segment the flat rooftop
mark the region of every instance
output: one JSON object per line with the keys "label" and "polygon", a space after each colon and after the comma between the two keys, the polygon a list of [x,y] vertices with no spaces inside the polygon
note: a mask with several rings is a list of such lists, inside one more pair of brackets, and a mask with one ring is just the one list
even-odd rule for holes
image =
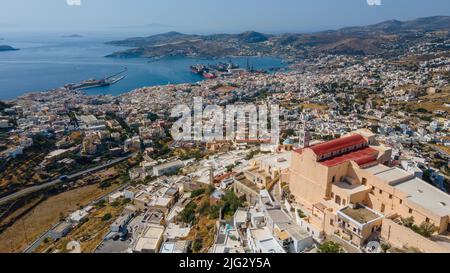
{"label": "flat rooftop", "polygon": [[394,185],[394,188],[398,190],[403,192],[408,195],[408,200],[419,205],[441,217],[450,215],[450,196],[442,191],[420,179],[414,178]]}
{"label": "flat rooftop", "polygon": [[280,223],[279,228],[286,232],[292,237],[296,239],[297,241],[301,241],[308,238],[311,238],[311,235],[307,232],[298,226],[294,224],[284,223],[286,224],[281,224]]}
{"label": "flat rooftop", "polygon": [[354,194],[365,191],[369,189],[367,186],[361,185],[354,185],[344,182],[338,182],[333,185],[341,189],[345,190],[350,194]]}
{"label": "flat rooftop", "polygon": [[392,185],[399,182],[408,180],[414,177],[414,175],[407,172],[399,168],[393,167],[395,168],[390,168],[383,166],[382,168],[381,165],[378,165],[367,169],[366,170],[372,173],[379,179],[388,183]]}
{"label": "flat rooftop", "polygon": [[342,214],[348,218],[352,219],[357,222],[363,225],[383,217],[381,214],[379,214],[372,210],[364,206],[360,205],[356,205],[355,208],[350,207],[350,206],[343,209],[338,212]]}
{"label": "flat rooftop", "polygon": [[289,168],[291,164],[292,153],[290,152],[285,152],[287,153],[283,153],[274,155],[265,156],[261,158],[261,161],[263,165],[267,165],[271,166],[275,168],[281,169],[283,170]]}
{"label": "flat rooftop", "polygon": [[236,181],[242,184],[248,188],[256,192],[258,192],[260,191],[256,184],[252,182],[247,179],[246,179],[244,175],[238,175],[240,176],[236,176],[235,179]]}
{"label": "flat rooftop", "polygon": [[288,215],[285,213],[280,209],[269,209],[271,210],[267,210],[267,212],[269,216],[272,220],[274,224],[281,224],[290,223],[292,222]]}
{"label": "flat rooftop", "polygon": [[285,253],[284,249],[278,244],[268,228],[264,227],[265,228],[254,229],[250,229],[251,236],[254,240],[258,242],[261,249],[263,253]]}

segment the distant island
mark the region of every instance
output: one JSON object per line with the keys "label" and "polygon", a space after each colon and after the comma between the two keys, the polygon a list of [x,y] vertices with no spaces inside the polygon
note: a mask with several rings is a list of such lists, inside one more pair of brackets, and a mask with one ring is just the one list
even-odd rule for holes
{"label": "distant island", "polygon": [[61,36],[64,38],[83,38],[83,36],[78,34],[71,34],[73,35],[69,35]]}
{"label": "distant island", "polygon": [[0,52],[3,51],[13,51],[20,50],[7,45],[0,45]]}
{"label": "distant island", "polygon": [[115,52],[105,57],[126,58],[140,57],[149,58],[161,58],[174,56],[185,57],[215,58],[235,56],[274,56],[282,58],[287,61],[297,61],[305,58],[331,54],[342,55],[358,55],[362,56],[377,55],[390,56],[400,54],[409,46],[425,39],[431,40],[450,38],[450,16],[436,16],[401,22],[403,21],[392,20],[369,26],[352,27],[306,34],[288,33],[277,35],[265,34],[253,31],[249,31],[238,34],[221,34],[205,35],[185,34],[177,32],[171,32],[145,37],[138,37],[117,41],[107,42],[111,45],[132,47],[127,50]]}

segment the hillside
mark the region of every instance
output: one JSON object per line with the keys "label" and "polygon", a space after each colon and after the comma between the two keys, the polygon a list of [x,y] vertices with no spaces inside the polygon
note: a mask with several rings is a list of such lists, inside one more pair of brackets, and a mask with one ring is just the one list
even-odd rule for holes
{"label": "hillside", "polygon": [[0,51],[10,51],[19,50],[17,49],[7,45],[0,45]]}
{"label": "hillside", "polygon": [[130,49],[113,53],[106,57],[137,57],[156,58],[171,56],[216,57],[262,55],[272,55],[288,59],[292,59],[329,54],[369,55],[378,54],[395,54],[400,53],[414,43],[425,40],[446,39],[450,38],[450,16],[437,16],[402,22],[395,20],[388,21],[368,26],[351,27],[308,34],[289,33],[278,35],[272,35],[251,31],[238,34],[220,34],[206,35],[184,34],[177,32],[171,32],[145,37],[137,37],[107,43],[112,45],[132,47]]}

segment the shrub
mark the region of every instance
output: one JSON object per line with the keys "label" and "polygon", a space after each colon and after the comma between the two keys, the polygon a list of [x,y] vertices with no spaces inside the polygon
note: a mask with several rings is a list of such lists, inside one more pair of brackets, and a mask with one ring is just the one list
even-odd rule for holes
{"label": "shrub", "polygon": [[105,189],[111,186],[111,182],[109,181],[102,181],[99,185],[100,188]]}
{"label": "shrub", "polygon": [[343,253],[344,251],[340,244],[330,241],[327,242],[319,246],[319,253]]}
{"label": "shrub", "polygon": [[201,237],[197,237],[194,242],[193,245],[193,251],[195,252],[199,252],[203,247],[203,242]]}
{"label": "shrub", "polygon": [[301,219],[306,218],[307,217],[302,210],[298,210],[298,214]]}
{"label": "shrub", "polygon": [[384,243],[382,244],[381,245],[381,249],[384,251],[382,252],[387,252],[391,247],[389,244]]}
{"label": "shrub", "polygon": [[214,206],[210,206],[209,211],[209,218],[212,219],[218,219],[220,215],[221,206],[217,205],[212,205]]}

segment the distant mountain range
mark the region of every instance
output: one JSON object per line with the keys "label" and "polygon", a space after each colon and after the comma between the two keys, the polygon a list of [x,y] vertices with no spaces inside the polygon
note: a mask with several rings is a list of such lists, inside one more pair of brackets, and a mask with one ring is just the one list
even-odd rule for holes
{"label": "distant mountain range", "polygon": [[20,50],[7,45],[0,45],[0,52],[3,51],[11,51]]}
{"label": "distant mountain range", "polygon": [[388,21],[369,26],[351,27],[308,34],[289,33],[278,35],[266,34],[250,31],[239,34],[224,34],[202,35],[183,34],[178,32],[171,32],[145,37],[137,37],[107,43],[112,45],[132,47],[128,50],[116,52],[106,57],[117,57],[121,58],[134,57],[158,58],[172,56],[216,57],[262,55],[271,55],[291,59],[328,54],[370,55],[375,54],[393,54],[405,49],[410,45],[431,37],[446,39],[450,37],[450,16],[437,16],[402,22],[395,20]]}
{"label": "distant mountain range", "polygon": [[83,38],[83,36],[78,34],[73,34],[71,35],[67,35],[61,36],[64,38]]}

